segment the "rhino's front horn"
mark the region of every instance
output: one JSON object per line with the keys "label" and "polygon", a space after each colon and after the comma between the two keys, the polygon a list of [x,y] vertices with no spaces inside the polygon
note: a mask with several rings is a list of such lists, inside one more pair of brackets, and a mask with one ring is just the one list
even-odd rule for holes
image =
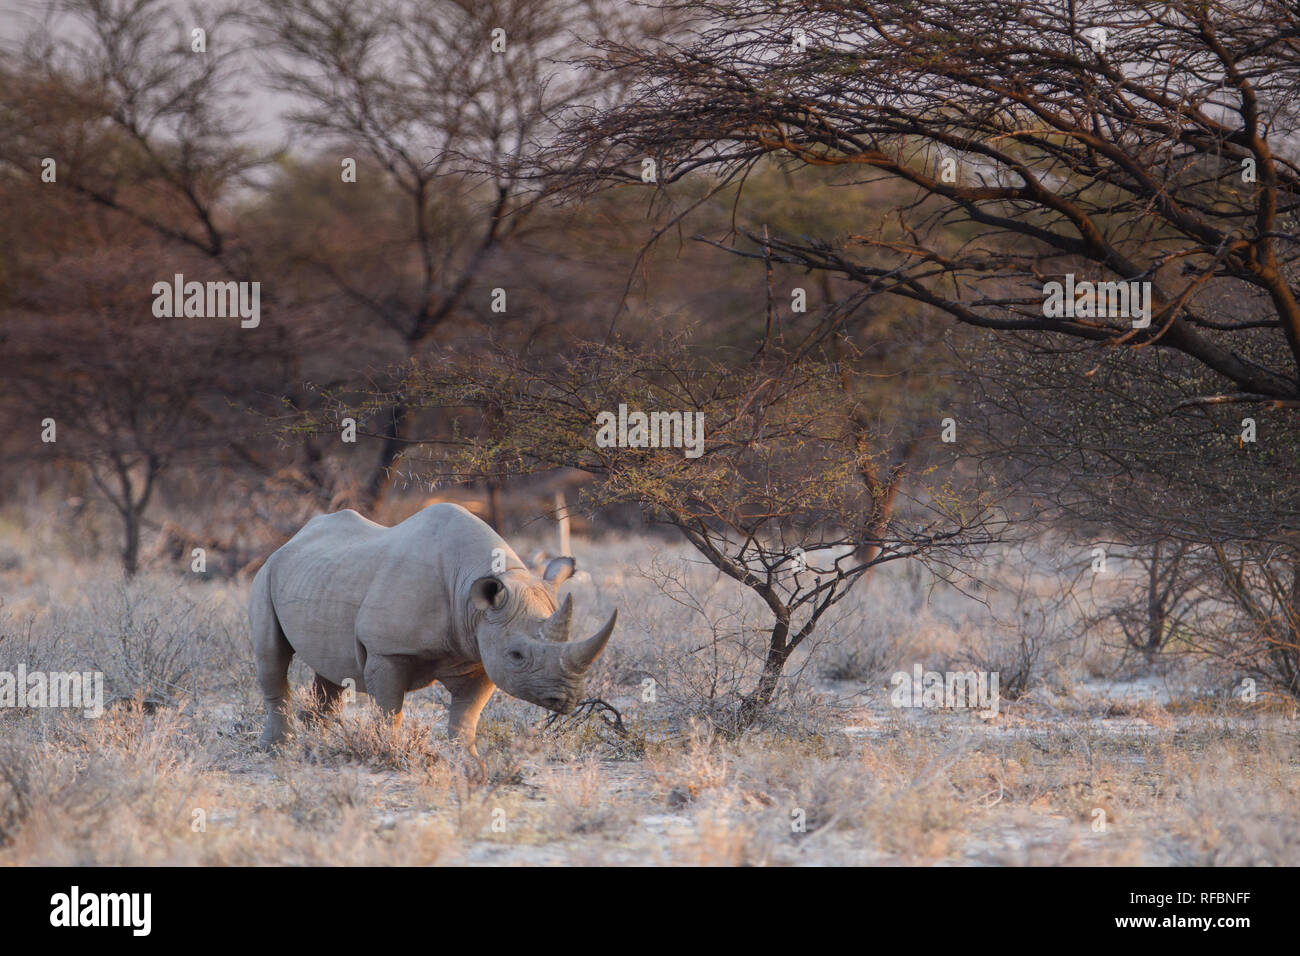
{"label": "rhino's front horn", "polygon": [[572,608],[572,595],[566,595],[565,599],[560,608],[544,621],[542,629],[542,637],[546,640],[557,643],[563,643],[568,642],[571,630]]}
{"label": "rhino's front horn", "polygon": [[584,641],[567,645],[563,650],[564,660],[568,667],[575,671],[585,671],[603,651],[611,636],[617,619],[617,610],[615,610],[605,625],[592,637]]}

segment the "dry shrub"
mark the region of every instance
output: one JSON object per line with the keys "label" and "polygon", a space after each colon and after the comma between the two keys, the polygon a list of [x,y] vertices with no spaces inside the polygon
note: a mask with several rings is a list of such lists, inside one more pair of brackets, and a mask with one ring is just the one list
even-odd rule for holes
{"label": "dry shrub", "polygon": [[602,762],[593,757],[587,757],[574,766],[548,769],[537,782],[555,808],[549,817],[553,833],[583,835],[602,833],[617,834],[628,826],[630,818],[625,800],[609,790],[608,781]]}
{"label": "dry shrub", "polygon": [[418,771],[446,756],[433,745],[430,727],[406,715],[398,726],[372,706],[344,706],[335,713],[312,719],[299,718],[296,723],[296,756],[308,762],[329,765],[358,763],[376,771],[387,770],[405,772]]}
{"label": "dry shrub", "polygon": [[701,866],[765,866],[771,861],[772,853],[771,841],[757,832],[753,823],[734,812],[726,804],[709,807],[696,816],[696,838],[678,856],[681,861]]}
{"label": "dry shrub", "polygon": [[1300,866],[1300,776],[1296,772],[1293,740],[1271,736],[1254,744],[1237,741],[1217,741],[1192,761],[1178,754],[1171,769],[1181,797],[1173,809],[1172,831],[1180,838],[1172,850],[1178,863],[1203,866]]}
{"label": "dry shrub", "polygon": [[29,670],[98,671],[104,673],[105,697],[173,705],[179,702],[231,691],[235,683],[253,681],[252,654],[241,588],[197,586],[165,575],[144,574],[130,580],[93,578],[58,594],[75,595],[67,599],[56,599],[40,613],[0,615],[0,658],[11,667],[22,661]]}
{"label": "dry shrub", "polygon": [[139,708],[115,708],[96,720],[83,720],[66,714],[50,715],[54,728],[25,728],[5,741],[0,759],[0,818],[5,830],[1,846],[23,861],[50,864],[120,864],[151,857],[188,830],[193,796],[199,791],[198,768],[204,759],[201,751],[187,749],[181,742],[187,735],[181,714],[170,710],[149,714]]}

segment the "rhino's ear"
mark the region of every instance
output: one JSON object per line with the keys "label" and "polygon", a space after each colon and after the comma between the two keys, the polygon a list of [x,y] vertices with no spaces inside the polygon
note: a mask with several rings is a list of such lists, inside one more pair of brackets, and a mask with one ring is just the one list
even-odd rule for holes
{"label": "rhino's ear", "polygon": [[543,576],[545,581],[553,586],[557,587],[575,573],[576,563],[572,557],[563,556],[551,559],[547,564]]}
{"label": "rhino's ear", "polygon": [[494,576],[487,576],[477,579],[471,586],[471,600],[475,607],[482,611],[491,608],[501,608],[506,601],[507,593],[506,585]]}

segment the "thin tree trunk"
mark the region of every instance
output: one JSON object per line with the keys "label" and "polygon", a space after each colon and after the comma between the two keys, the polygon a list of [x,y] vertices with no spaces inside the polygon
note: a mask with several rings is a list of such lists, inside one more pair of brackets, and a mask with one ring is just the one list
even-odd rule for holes
{"label": "thin tree trunk", "polygon": [[124,542],[122,554],[123,568],[125,574],[128,578],[134,576],[138,569],[139,539],[140,530],[138,517],[134,514],[134,509],[128,508],[123,512],[124,528]]}
{"label": "thin tree trunk", "polygon": [[1160,591],[1161,557],[1161,546],[1159,542],[1154,545],[1148,578],[1148,628],[1144,651],[1147,668],[1153,666],[1164,640],[1166,609]]}
{"label": "thin tree trunk", "polygon": [[778,620],[771,633],[767,655],[755,690],[743,699],[737,718],[737,733],[752,727],[770,705],[775,696],[782,673],[792,649],[788,644],[789,626],[788,621]]}
{"label": "thin tree trunk", "polygon": [[362,492],[362,509],[371,512],[380,502],[392,484],[393,470],[405,448],[403,439],[411,412],[406,404],[396,403],[383,409],[384,432],[380,455]]}

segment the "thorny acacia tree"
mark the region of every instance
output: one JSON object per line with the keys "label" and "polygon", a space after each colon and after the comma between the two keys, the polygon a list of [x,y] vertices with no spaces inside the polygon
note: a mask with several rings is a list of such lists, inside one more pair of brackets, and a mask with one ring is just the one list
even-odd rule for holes
{"label": "thorny acacia tree", "polygon": [[[635,93],[611,108],[576,112],[546,166],[566,188],[639,181],[643,158],[656,159],[660,189],[703,168],[738,176],[762,155],[905,180],[917,193],[894,217],[849,236],[773,237],[771,245],[787,261],[844,275],[874,293],[918,301],[978,327],[1060,333],[1093,342],[1174,349],[1212,371],[1222,387],[1205,401],[1300,403],[1300,292],[1295,283],[1300,166],[1296,163],[1300,77],[1300,10],[1284,0],[1171,0],[1077,4],[1069,0],[929,0],[902,2],[727,0],[693,5],[693,27],[659,46],[604,43],[586,66],[626,77]],[[1044,278],[1081,268],[1098,279],[1149,280],[1153,286],[1153,322],[1139,331],[1123,320],[1046,318],[1042,310]],[[1197,305],[1198,293],[1214,282],[1253,307],[1248,319],[1224,319]],[[955,159],[951,181],[943,173],[943,159]],[[963,227],[964,242],[950,240],[954,226]]]}

